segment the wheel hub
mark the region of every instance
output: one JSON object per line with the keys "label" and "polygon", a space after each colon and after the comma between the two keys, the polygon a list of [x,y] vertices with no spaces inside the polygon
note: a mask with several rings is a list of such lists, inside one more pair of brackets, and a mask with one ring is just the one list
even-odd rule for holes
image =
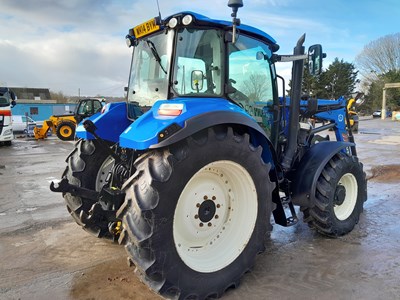
{"label": "wheel hub", "polygon": [[334,202],[334,204],[339,206],[342,205],[346,197],[346,188],[344,186],[340,185],[338,185],[335,191]]}
{"label": "wheel hub", "polygon": [[237,258],[246,246],[251,237],[257,217],[258,208],[256,188],[252,178],[246,169],[237,163],[226,160],[221,160],[209,164],[201,168],[187,183],[178,200],[174,215],[173,234],[177,252],[186,265],[199,272],[214,272],[220,270],[228,265]]}
{"label": "wheel hub", "polygon": [[200,206],[198,211],[198,215],[201,222],[206,223],[213,219],[216,211],[216,206],[213,200],[205,200]]}

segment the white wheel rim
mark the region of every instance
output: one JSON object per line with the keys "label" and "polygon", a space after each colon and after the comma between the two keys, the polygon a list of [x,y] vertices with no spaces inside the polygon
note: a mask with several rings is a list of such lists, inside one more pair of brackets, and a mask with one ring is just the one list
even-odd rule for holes
{"label": "white wheel rim", "polygon": [[354,175],[350,173],[346,173],[340,179],[338,184],[343,186],[346,191],[346,195],[344,200],[342,204],[334,206],[334,212],[337,218],[342,221],[347,219],[351,215],[354,210],[357,201],[358,193],[358,186],[357,181]]}
{"label": "white wheel rim", "polygon": [[[178,200],[173,221],[173,235],[176,249],[183,262],[190,268],[199,272],[214,272],[224,268],[234,261],[243,251],[250,239],[254,229],[258,211],[257,192],[252,178],[246,169],[234,162],[224,160],[210,163],[196,173],[187,183]],[[212,216],[212,220],[205,221]],[[216,210],[213,215],[213,208]]]}
{"label": "white wheel rim", "polygon": [[95,187],[96,191],[100,191],[106,182],[106,177],[107,179],[108,174],[114,165],[115,161],[115,159],[110,156],[108,157],[107,157],[99,169],[98,173],[97,174]]}

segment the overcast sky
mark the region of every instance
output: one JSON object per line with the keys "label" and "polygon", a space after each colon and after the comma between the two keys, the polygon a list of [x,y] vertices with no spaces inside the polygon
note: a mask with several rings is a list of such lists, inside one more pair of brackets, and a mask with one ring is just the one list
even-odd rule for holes
{"label": "overcast sky", "polygon": [[[158,15],[156,0],[139,1],[135,0],[0,0],[0,84],[15,87],[26,87],[47,88],[55,92],[61,91],[67,95],[93,96],[123,96],[123,87],[127,85],[131,51],[125,44],[125,36],[130,28]],[[279,54],[290,54],[300,35],[306,33],[306,46],[317,43],[321,43],[328,56],[324,62],[325,68],[337,57],[353,64],[356,55],[360,53],[365,45],[378,38],[400,31],[400,2],[396,0],[332,0],[328,1],[314,0],[244,0],[244,7],[240,9],[238,15],[242,23],[258,27],[272,36],[281,47]],[[230,10],[227,6],[227,0],[159,0],[162,17],[181,11],[188,10],[200,13],[212,18],[230,20]],[[288,79],[291,65],[286,63],[277,67],[280,74]]]}

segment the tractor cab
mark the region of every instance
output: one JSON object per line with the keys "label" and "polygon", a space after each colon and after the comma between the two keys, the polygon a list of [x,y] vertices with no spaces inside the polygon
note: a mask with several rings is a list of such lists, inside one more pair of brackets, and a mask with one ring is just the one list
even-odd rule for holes
{"label": "tractor cab", "polygon": [[128,91],[128,102],[138,102],[140,106],[152,106],[156,100],[181,99],[189,99],[193,101],[200,101],[218,98],[222,101],[228,101],[242,107],[266,128],[270,127],[269,108],[278,99],[275,86],[276,73],[272,59],[272,55],[279,47],[272,37],[252,27],[243,25],[238,27],[238,35],[234,44],[232,40],[232,23],[225,21],[218,21],[190,12],[183,12],[160,21],[157,17],[132,29],[127,37],[127,44],[134,47]]}
{"label": "tractor cab", "polygon": [[[277,78],[274,62],[282,60],[281,56],[274,54],[280,47],[273,38],[259,29],[245,25],[239,25],[236,18],[231,22],[211,19],[199,14],[191,12],[182,12],[169,17],[163,20],[156,18],[150,20],[131,29],[126,37],[127,45],[134,48],[127,97],[128,103],[137,103],[146,110],[158,100],[171,100],[175,103],[180,100],[200,102],[219,99],[241,107],[256,120],[270,138],[277,142],[281,124],[277,122],[277,126],[273,126],[273,120],[280,119],[278,107],[283,103],[279,99],[277,88]],[[310,46],[309,57],[310,73],[317,73],[321,70],[322,62],[322,48],[318,45]],[[288,55],[286,61],[306,58],[307,54],[296,58]],[[184,103],[173,107],[184,108]],[[135,116],[129,116],[130,120],[134,120]],[[236,25],[234,31],[232,24]]]}

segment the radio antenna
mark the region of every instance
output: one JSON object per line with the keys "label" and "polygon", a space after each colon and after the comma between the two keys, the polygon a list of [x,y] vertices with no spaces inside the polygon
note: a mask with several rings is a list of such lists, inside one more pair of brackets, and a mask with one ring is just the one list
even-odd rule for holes
{"label": "radio antenna", "polygon": [[159,1],[157,0],[156,1],[158,9],[159,16],[160,22],[162,19],[161,18],[161,14],[159,5]]}

